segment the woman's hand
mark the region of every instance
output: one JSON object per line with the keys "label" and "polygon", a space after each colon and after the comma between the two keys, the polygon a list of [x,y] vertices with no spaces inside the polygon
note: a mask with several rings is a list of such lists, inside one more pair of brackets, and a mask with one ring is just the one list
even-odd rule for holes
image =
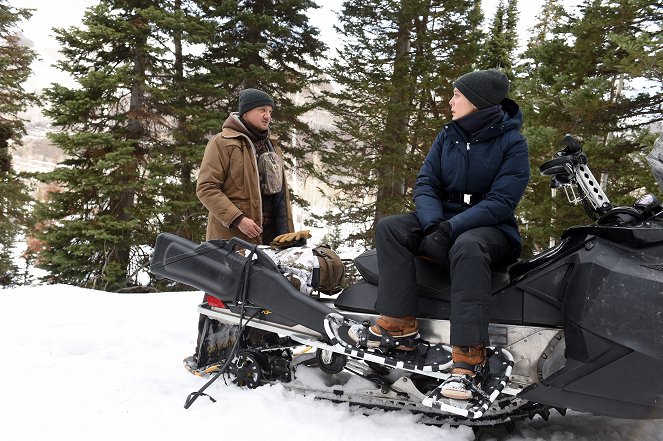
{"label": "woman's hand", "polygon": [[437,228],[423,239],[420,245],[420,252],[425,256],[429,257],[438,264],[447,268],[450,266],[449,257],[449,251],[452,245],[451,232],[451,225],[446,221],[442,221]]}

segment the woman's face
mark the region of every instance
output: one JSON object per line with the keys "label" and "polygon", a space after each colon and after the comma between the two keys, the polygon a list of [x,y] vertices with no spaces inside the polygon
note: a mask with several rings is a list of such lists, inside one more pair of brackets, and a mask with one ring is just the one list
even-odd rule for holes
{"label": "woman's face", "polygon": [[449,102],[451,108],[452,116],[452,120],[455,120],[461,118],[470,114],[477,110],[477,108],[456,88],[454,87],[453,96]]}

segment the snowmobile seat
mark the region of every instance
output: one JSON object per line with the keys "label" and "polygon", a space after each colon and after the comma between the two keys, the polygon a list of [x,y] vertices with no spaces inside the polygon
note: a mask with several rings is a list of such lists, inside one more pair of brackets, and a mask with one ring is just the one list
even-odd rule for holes
{"label": "snowmobile seat", "polygon": [[[360,313],[377,314],[375,307],[378,289],[377,285],[361,281],[344,289],[334,301],[335,307],[347,311]],[[522,305],[523,301],[522,294],[512,292],[506,295],[502,293],[493,296],[490,307],[490,315],[492,320],[513,323],[522,323]],[[451,302],[424,296],[418,296],[418,318],[449,320],[451,311]]]}
{"label": "snowmobile seat", "polygon": [[[417,284],[417,290],[420,297],[449,301],[450,279],[447,271],[440,271],[440,267],[431,261],[423,258],[416,258],[415,261]],[[365,282],[374,285],[378,285],[378,277],[377,252],[373,249],[365,252],[354,259],[355,265]],[[494,269],[492,274],[491,285],[492,292],[496,292],[507,285],[510,279],[505,267]]]}
{"label": "snowmobile seat", "polygon": [[[448,272],[440,271],[440,267],[428,259],[416,258],[415,263],[416,268],[419,318],[450,319],[450,280]],[[354,259],[355,266],[361,275],[363,280],[344,289],[333,302],[336,307],[345,310],[354,312],[375,314],[375,304],[377,297],[378,268],[377,263],[377,255],[375,250],[369,250]],[[517,293],[506,298],[502,296],[494,296],[491,306],[491,318],[519,322],[522,318],[522,295]],[[492,272],[492,292],[497,294],[510,283],[509,276],[505,269],[501,268]]]}

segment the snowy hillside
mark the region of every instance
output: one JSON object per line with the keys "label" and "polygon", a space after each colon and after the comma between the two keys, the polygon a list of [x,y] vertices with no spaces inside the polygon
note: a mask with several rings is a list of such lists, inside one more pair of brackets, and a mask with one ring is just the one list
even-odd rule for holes
{"label": "snowy hillside", "polygon": [[[0,366],[0,440],[10,441],[33,440],[157,440],[161,441],[202,439],[347,441],[360,439],[386,441],[469,440],[475,437],[469,428],[434,427],[417,424],[417,417],[411,414],[378,411],[366,416],[347,406],[329,403],[289,392],[280,386],[244,390],[220,380],[207,390],[218,402],[202,397],[188,411],[182,407],[186,396],[203,385],[205,381],[186,372],[181,363],[182,358],[193,352],[197,320],[196,306],[202,297],[199,292],[134,295],[106,293],[59,285],[46,287],[29,287],[0,291],[0,351],[3,361]],[[548,422],[538,419],[520,423],[515,432],[498,438],[507,440],[568,441],[572,440],[617,441],[663,440],[663,420],[643,421],[620,420],[571,412],[565,418],[555,414]],[[319,375],[316,369],[299,373],[303,375]]]}

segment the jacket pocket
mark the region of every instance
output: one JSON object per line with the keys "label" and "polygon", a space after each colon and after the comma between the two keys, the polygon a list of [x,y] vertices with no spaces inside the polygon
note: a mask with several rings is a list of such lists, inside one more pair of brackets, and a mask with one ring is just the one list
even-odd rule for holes
{"label": "jacket pocket", "polygon": [[244,189],[245,185],[244,178],[244,173],[243,154],[242,149],[238,148],[233,148],[230,158],[230,162],[229,166],[230,170],[230,175],[233,185],[238,189]]}

